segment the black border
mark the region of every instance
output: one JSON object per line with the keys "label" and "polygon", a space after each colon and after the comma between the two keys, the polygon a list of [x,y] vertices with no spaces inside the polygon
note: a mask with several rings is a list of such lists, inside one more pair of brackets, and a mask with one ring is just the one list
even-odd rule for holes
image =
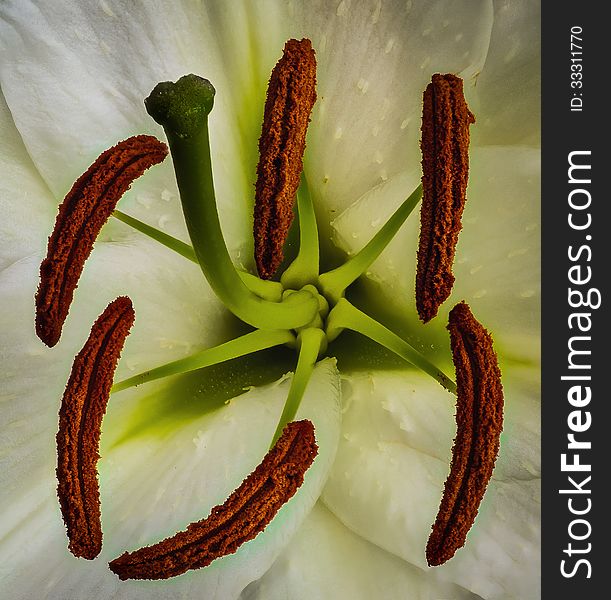
{"label": "black border", "polygon": [[[611,373],[611,326],[609,317],[611,256],[609,227],[611,196],[606,181],[611,173],[611,153],[605,146],[609,131],[607,74],[602,65],[611,58],[608,44],[611,40],[604,2],[543,2],[542,23],[542,435],[543,484],[542,499],[542,593],[544,599],[595,598],[607,597],[603,580],[608,573],[607,558],[611,553],[606,543],[611,521],[611,481],[609,476],[607,440],[611,440],[611,387],[606,383]],[[588,408],[592,416],[592,427],[582,437],[592,440],[592,451],[582,453],[582,462],[591,462],[591,511],[586,517],[592,525],[591,537],[585,541],[592,544],[590,553],[581,555],[590,561],[592,568],[591,578],[587,578],[584,564],[573,578],[564,578],[560,571],[560,560],[569,558],[563,551],[570,540],[567,529],[572,517],[566,504],[568,496],[559,494],[559,490],[567,487],[567,474],[560,471],[560,455],[566,451],[568,427],[567,416],[573,408],[567,401],[568,384],[559,378],[567,372],[568,314],[572,310],[568,304],[568,268],[573,264],[568,257],[568,246],[583,244],[586,233],[592,234],[591,285],[602,293],[602,307],[592,311],[591,351],[592,399]],[[591,150],[592,228],[587,232],[572,232],[568,225],[568,153],[574,150]],[[583,27],[583,90],[571,89],[571,60],[570,33],[572,25]],[[582,92],[583,112],[570,112],[570,101],[575,92]]]}

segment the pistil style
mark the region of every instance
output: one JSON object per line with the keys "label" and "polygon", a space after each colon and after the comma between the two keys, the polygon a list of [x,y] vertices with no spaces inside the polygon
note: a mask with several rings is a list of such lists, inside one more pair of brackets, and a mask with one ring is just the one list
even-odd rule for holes
{"label": "pistil style", "polygon": [[167,154],[167,146],[152,136],[140,135],[128,139],[105,151],[75,183],[60,206],[53,232],[49,238],[47,254],[40,267],[40,283],[36,296],[36,330],[39,337],[47,346],[52,347],[58,342],[85,262],[102,227],[107,221],[119,200],[134,180],[150,167],[163,161]]}
{"label": "pistil style", "polygon": [[206,278],[221,301],[241,320],[259,329],[291,329],[308,324],[317,312],[317,300],[307,292],[300,292],[281,302],[275,303],[263,299],[248,289],[236,271],[224,241],[217,210],[213,181],[209,142],[208,117],[213,105],[215,90],[210,82],[193,74],[180,78],[176,83],[166,82],[157,85],[145,102],[149,114],[164,127],[170,147],[186,223],[196,256]]}
{"label": "pistil style", "polygon": [[448,561],[465,542],[467,534],[473,524],[492,473],[499,449],[500,436],[503,424],[503,392],[497,358],[494,350],[491,336],[473,316],[468,305],[463,302],[455,306],[450,313],[448,328],[450,333],[453,358],[456,369],[458,396],[456,414],[457,432],[453,447],[451,467],[437,517],[427,544],[426,555],[429,566],[436,566]]}
{"label": "pistil style", "polygon": [[99,553],[102,545],[99,491],[96,466],[99,456],[99,442],[101,425],[110,393],[114,372],[126,338],[134,320],[134,312],[130,298],[119,297],[107,307],[93,325],[90,335],[81,351],[74,360],[70,377],[63,396],[59,417],[59,430],[57,436],[58,464],[57,469],[58,487],[57,492],[69,539],[69,548],[75,556],[93,560]]}
{"label": "pistil style", "polygon": [[282,435],[260,464],[229,497],[224,504],[213,508],[207,518],[191,524],[183,531],[152,546],[124,554],[110,563],[110,569],[122,579],[165,579],[179,575],[189,570],[207,566],[215,559],[235,552],[244,543],[256,537],[275,516],[280,509],[296,492],[303,482],[304,476],[318,453],[312,422],[306,420],[291,423],[286,427]]}
{"label": "pistil style", "polygon": [[[120,221],[177,253],[192,262],[199,265],[199,263],[192,246],[154,227],[116,209],[112,213],[114,217]],[[248,289],[260,297],[271,302],[280,302],[282,298],[283,286],[278,282],[262,280],[255,276],[247,272],[241,271],[236,271]]]}
{"label": "pistil style", "polygon": [[283,248],[293,217],[293,205],[303,167],[302,158],[304,153],[306,136],[311,111],[316,100],[316,59],[310,40],[306,39],[299,41],[293,39],[286,42],[282,57],[273,69],[268,86],[261,137],[259,141],[259,161],[257,169],[256,197],[254,213],[254,227],[255,257],[259,275],[263,279],[270,279],[279,267],[283,257]]}
{"label": "pistil style", "polygon": [[421,143],[423,200],[421,208],[421,225],[416,278],[416,304],[419,316],[425,324],[437,314],[439,307],[450,295],[454,281],[452,267],[459,233],[462,227],[461,219],[465,203],[469,161],[468,151],[469,143],[469,126],[476,121],[464,100],[462,79],[452,74],[435,74],[424,92]]}

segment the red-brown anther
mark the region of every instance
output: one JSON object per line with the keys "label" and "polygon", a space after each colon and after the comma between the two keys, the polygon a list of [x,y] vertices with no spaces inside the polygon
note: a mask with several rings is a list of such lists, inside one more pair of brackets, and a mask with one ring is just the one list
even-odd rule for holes
{"label": "red-brown anther", "polygon": [[101,154],[93,164],[75,183],[60,206],[54,229],[48,241],[47,255],[40,266],[40,282],[36,297],[36,330],[39,337],[47,346],[52,347],[58,342],[85,262],[102,227],[107,221],[119,200],[135,179],[151,166],[163,161],[168,151],[167,146],[152,136],[138,135],[123,141]]}
{"label": "red-brown anther", "polygon": [[316,456],[317,450],[313,425],[309,420],[289,423],[276,443],[260,464],[229,497],[223,505],[214,507],[206,519],[190,524],[187,529],[152,546],[124,554],[110,563],[110,569],[122,579],[164,579],[179,575],[190,569],[205,567],[217,558],[235,552],[244,543],[256,537],[274,517],[283,504],[291,498],[303,482],[304,475]]}
{"label": "red-brown anther", "polygon": [[254,217],[255,258],[259,275],[264,280],[273,276],[283,259],[283,248],[293,217],[293,205],[303,167],[302,158],[304,153],[306,136],[311,111],[316,99],[316,59],[310,40],[306,39],[299,41],[293,39],[286,42],[283,55],[272,71],[268,87],[261,137],[259,141],[260,158],[258,163]]}
{"label": "red-brown anther", "polygon": [[426,555],[429,566],[441,565],[452,557],[458,549],[464,545],[467,534],[473,524],[493,470],[499,448],[499,442],[503,424],[503,392],[500,372],[491,336],[473,316],[468,305],[463,302],[456,305],[449,314],[449,327],[453,359],[456,370],[458,399],[456,412],[457,432],[452,452],[452,462],[437,517],[427,544]]}
{"label": "red-brown anther", "polygon": [[108,306],[96,321],[83,348],[74,360],[70,377],[64,393],[59,415],[59,427],[57,438],[58,463],[57,468],[58,487],[57,492],[63,517],[67,530],[70,550],[75,556],[93,560],[99,553],[102,545],[99,491],[96,466],[99,456],[99,443],[102,419],[105,413],[116,366],[126,338],[134,320],[134,312],[130,298],[120,296]]}
{"label": "red-brown anther", "polygon": [[469,126],[476,121],[464,100],[462,79],[452,74],[435,74],[424,92],[423,101],[422,136],[421,142],[423,199],[421,209],[421,225],[416,278],[416,306],[421,320],[425,323],[436,316],[439,307],[450,295],[454,281],[452,269],[459,232],[462,228],[461,219],[466,198],[469,161],[468,153],[469,141]]}

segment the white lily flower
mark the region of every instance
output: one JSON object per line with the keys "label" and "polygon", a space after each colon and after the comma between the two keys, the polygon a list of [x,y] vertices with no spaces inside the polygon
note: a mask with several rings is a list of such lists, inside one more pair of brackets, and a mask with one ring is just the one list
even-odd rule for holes
{"label": "white lily flower", "polygon": [[[145,2],[111,0],[49,3],[21,0],[0,5],[0,141],[0,279],[2,354],[0,381],[0,586],[11,599],[159,598],[254,599],[348,598],[415,599],[534,599],[540,596],[539,249],[539,2],[524,0],[305,1],[298,0]],[[313,110],[304,162],[327,262],[360,250],[418,184],[420,177],[420,124],[422,93],[433,73],[458,73],[465,81],[465,95],[478,122],[471,128],[470,175],[452,295],[431,324],[419,324],[413,294],[419,219],[414,214],[354,289],[355,300],[449,372],[451,365],[446,327],[448,310],[463,298],[494,337],[505,389],[505,424],[496,468],[466,545],[444,566],[428,568],[424,552],[448,471],[455,428],[455,399],[434,380],[354,333],[338,339],[337,358],[323,358],[316,366],[297,415],[314,423],[319,454],[299,490],[258,537],[204,568],[164,581],[120,581],[107,564],[123,552],[158,542],[202,518],[231,493],[264,457],[288,392],[296,354],[282,347],[210,368],[153,382],[111,397],[103,425],[99,469],[104,546],[98,559],[87,561],[71,556],[55,491],[57,413],[73,359],[103,308],[119,294],[132,298],[137,319],[122,355],[115,381],[218,344],[245,332],[215,296],[196,265],[115,220],[106,225],[82,276],[58,347],[45,349],[34,332],[34,302],[39,268],[59,203],[72,184],[102,150],[131,135],[146,133],[163,138],[163,131],[146,113],[143,101],[157,83],[196,72],[216,87],[215,107],[210,117],[211,149],[217,200],[224,236],[235,263],[251,270],[253,189],[267,80],[287,38],[309,38],[317,54],[318,100]],[[188,239],[170,159],[137,180],[118,208],[181,239]]]}

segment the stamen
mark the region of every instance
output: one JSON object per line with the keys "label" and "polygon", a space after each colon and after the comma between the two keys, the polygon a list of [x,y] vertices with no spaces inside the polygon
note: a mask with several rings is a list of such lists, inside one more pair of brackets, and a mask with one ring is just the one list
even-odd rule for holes
{"label": "stamen", "polygon": [[260,278],[271,279],[283,259],[283,246],[293,219],[293,205],[303,167],[302,158],[304,153],[306,136],[311,111],[316,99],[316,59],[310,40],[306,39],[299,41],[293,39],[286,42],[283,55],[272,71],[269,82],[261,136],[259,142],[260,157],[257,169],[256,197],[254,215],[255,258]]}
{"label": "stamen", "polygon": [[457,433],[454,443],[450,473],[446,482],[438,514],[428,541],[426,555],[429,566],[441,565],[452,557],[458,549],[464,545],[468,531],[473,524],[492,473],[499,449],[499,441],[503,423],[503,394],[500,371],[491,336],[473,316],[468,305],[463,302],[456,305],[449,314],[449,327],[453,357],[456,369],[458,396],[456,413]]}
{"label": "stamen", "polygon": [[343,264],[329,272],[320,275],[319,280],[320,287],[325,296],[337,302],[344,294],[345,290],[365,272],[389,244],[422,197],[422,186],[418,186],[412,193],[401,205],[369,242],[358,252]]}
{"label": "stamen", "polygon": [[272,440],[272,446],[280,436],[286,425],[294,419],[302,399],[315,366],[319,353],[326,349],[326,338],[324,333],[320,328],[307,328],[300,332],[298,337],[299,351],[298,363],[291,384],[285,405]]}
{"label": "stamen", "polygon": [[297,193],[300,238],[298,255],[281,276],[281,283],[285,289],[300,289],[307,285],[316,285],[319,271],[319,248],[318,229],[315,212],[306,179],[302,174],[300,187]]}
{"label": "stamen", "polygon": [[271,521],[282,506],[292,497],[303,482],[304,475],[318,454],[312,422],[305,420],[289,424],[278,441],[255,470],[229,497],[224,504],[213,508],[206,519],[190,524],[187,529],[152,546],[124,554],[110,563],[110,569],[122,579],[165,579],[179,575],[189,570],[207,566],[215,559],[235,552],[244,543],[255,538]]}
{"label": "stamen", "polygon": [[63,324],[67,316],[85,262],[102,227],[107,221],[119,200],[134,180],[150,167],[163,161],[168,151],[164,143],[151,136],[140,135],[132,137],[105,151],[75,183],[60,206],[53,233],[49,238],[47,254],[40,267],[40,283],[36,296],[36,330],[39,337],[47,346],[52,347],[59,341]]}
{"label": "stamen", "polygon": [[423,200],[421,210],[421,224],[416,281],[416,306],[421,319],[425,324],[436,315],[439,307],[450,295],[454,281],[452,267],[459,233],[462,227],[461,219],[465,203],[469,161],[468,153],[469,139],[469,126],[476,121],[466,104],[463,94],[463,81],[453,74],[435,74],[424,92],[421,147],[422,153],[422,168]]}
{"label": "stamen", "polygon": [[75,358],[70,376],[63,397],[59,415],[59,429],[57,437],[58,464],[57,469],[58,487],[57,492],[63,517],[67,530],[70,550],[75,556],[93,559],[99,554],[102,544],[99,491],[96,466],[99,456],[99,444],[101,425],[110,393],[114,372],[126,338],[134,320],[134,312],[130,298],[119,297],[109,305],[96,321],[82,350]]}
{"label": "stamen", "polygon": [[188,372],[220,363],[265,349],[284,344],[294,343],[295,337],[289,330],[256,330],[240,337],[215,347],[206,349],[191,356],[177,360],[144,372],[117,383],[113,386],[111,392],[114,393],[161,378]]}
{"label": "stamen", "polygon": [[343,297],[329,313],[327,321],[327,337],[329,341],[334,340],[346,328],[361,334],[378,343],[431,376],[447,390],[452,393],[456,394],[456,384],[438,368],[408,343],[376,320],[359,310]]}
{"label": "stamen", "polygon": [[194,249],[188,244],[179,239],[172,236],[127,214],[115,209],[112,214],[112,216],[127,225],[162,244],[164,246],[172,250],[195,264],[199,264],[196,257]]}

